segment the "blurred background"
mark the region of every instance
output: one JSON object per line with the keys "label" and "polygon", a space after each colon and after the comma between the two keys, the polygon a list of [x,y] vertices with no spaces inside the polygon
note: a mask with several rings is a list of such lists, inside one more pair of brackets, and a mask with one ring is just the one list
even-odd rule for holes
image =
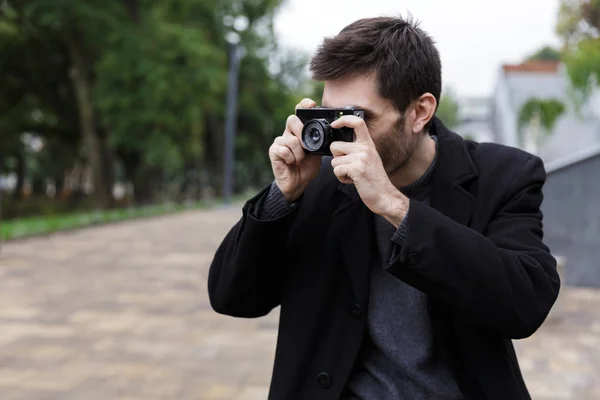
{"label": "blurred background", "polygon": [[548,174],[543,207],[546,241],[558,260],[564,288],[547,323],[533,337],[516,342],[523,372],[534,399],[600,399],[600,131],[600,0],[508,0],[501,2],[422,0],[319,1],[315,0],[79,0],[0,0],[0,399],[266,399],[276,338],[277,310],[263,319],[242,321],[216,315],[209,307],[205,288],[208,268],[217,245],[239,217],[241,204],[273,179],[266,151],[301,98],[310,97],[319,102],[323,85],[310,80],[307,64],[321,40],[361,17],[411,14],[436,41],[442,57],[444,89],[437,115],[451,128],[468,139],[517,146],[542,157]]}

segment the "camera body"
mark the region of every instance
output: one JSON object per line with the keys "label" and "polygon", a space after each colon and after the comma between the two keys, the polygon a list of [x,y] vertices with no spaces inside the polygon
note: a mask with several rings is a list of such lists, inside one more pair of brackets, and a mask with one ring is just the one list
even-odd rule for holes
{"label": "camera body", "polygon": [[304,125],[301,136],[302,146],[307,154],[320,155],[332,155],[329,147],[332,142],[337,141],[353,142],[355,134],[354,129],[346,127],[337,129],[331,128],[330,124],[337,119],[345,115],[354,115],[364,119],[364,110],[352,106],[341,108],[326,108],[322,107],[304,108],[298,108],[295,115],[301,120]]}

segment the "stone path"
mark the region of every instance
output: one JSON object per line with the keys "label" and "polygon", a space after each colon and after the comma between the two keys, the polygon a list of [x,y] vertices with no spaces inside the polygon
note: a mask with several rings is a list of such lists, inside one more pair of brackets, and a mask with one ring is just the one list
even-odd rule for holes
{"label": "stone path", "polygon": [[[277,312],[257,320],[240,320],[216,315],[207,303],[206,282],[209,263],[221,239],[240,214],[239,209],[219,209],[125,223],[3,244],[0,254],[0,400],[69,399],[85,400],[132,399],[266,399],[276,336]],[[600,399],[600,291],[565,289],[562,317],[551,320],[533,337],[517,343],[522,367],[534,399]]]}

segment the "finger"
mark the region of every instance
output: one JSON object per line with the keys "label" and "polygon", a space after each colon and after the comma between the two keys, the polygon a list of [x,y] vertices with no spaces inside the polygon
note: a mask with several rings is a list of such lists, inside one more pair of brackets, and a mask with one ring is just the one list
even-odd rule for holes
{"label": "finger", "polygon": [[349,175],[350,164],[343,164],[345,165],[340,165],[334,168],[333,171],[339,181],[343,183],[353,183],[353,181]]}
{"label": "finger", "polygon": [[303,124],[301,120],[295,115],[291,115],[287,118],[286,125],[286,130],[293,135],[298,138],[301,138],[302,130],[304,125]]}
{"label": "finger", "polygon": [[272,160],[276,161],[283,160],[286,164],[291,165],[295,163],[295,158],[293,153],[288,147],[279,145],[274,143],[271,147],[270,152]]}
{"label": "finger", "polygon": [[348,142],[336,141],[330,144],[330,151],[334,157],[338,157],[353,153],[357,151],[362,149],[362,146],[357,146],[357,142]]}
{"label": "finger", "polygon": [[292,152],[295,158],[296,162],[302,161],[305,155],[302,145],[300,141],[295,135],[289,133],[276,138],[274,142],[276,144],[288,147]]}
{"label": "finger", "polygon": [[352,163],[354,158],[353,155],[343,155],[345,156],[340,156],[332,158],[331,163],[332,167],[334,168],[341,165],[348,164]]}
{"label": "finger", "polygon": [[300,108],[311,108],[315,106],[316,104],[316,102],[309,98],[304,98],[297,104],[295,108],[297,109]]}
{"label": "finger", "polygon": [[356,142],[368,143],[372,142],[372,140],[365,122],[362,118],[352,115],[344,115],[331,123],[331,127],[337,129],[344,127],[353,128],[355,132],[356,136]]}

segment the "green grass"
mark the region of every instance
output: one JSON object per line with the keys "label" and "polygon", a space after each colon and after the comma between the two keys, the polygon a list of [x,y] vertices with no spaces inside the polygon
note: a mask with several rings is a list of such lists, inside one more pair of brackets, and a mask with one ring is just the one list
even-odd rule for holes
{"label": "green grass", "polygon": [[[97,211],[58,215],[45,216],[16,219],[1,222],[0,229],[0,236],[2,240],[8,240],[69,230],[107,223],[154,216],[164,215],[186,210],[205,208],[211,205],[222,204],[221,202],[215,203],[199,202],[186,205],[174,204],[166,204],[141,207],[136,207],[119,209],[104,211]],[[232,202],[238,202],[248,198],[248,194],[240,196],[236,196]]]}

